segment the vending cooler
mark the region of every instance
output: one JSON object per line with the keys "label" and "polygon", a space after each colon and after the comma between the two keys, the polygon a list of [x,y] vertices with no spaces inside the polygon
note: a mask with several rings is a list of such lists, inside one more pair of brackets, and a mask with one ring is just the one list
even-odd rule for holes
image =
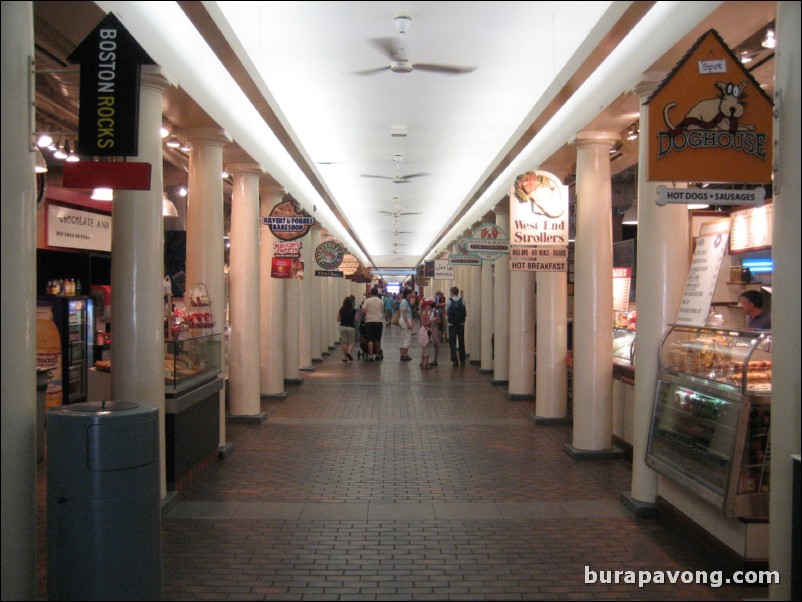
{"label": "vending cooler", "polygon": [[[49,314],[46,310],[42,315],[53,321],[59,334],[61,353],[58,368],[53,370],[48,391],[48,407],[52,407],[58,401],[53,398],[53,391],[61,390],[60,404],[68,404],[86,401],[87,392],[88,364],[94,353],[93,347],[94,343],[92,328],[93,316],[93,303],[90,298],[78,296],[49,296],[38,297],[37,306],[37,320],[39,317],[41,308],[49,308]],[[39,335],[36,342],[41,345]],[[37,355],[41,355],[40,348]]]}

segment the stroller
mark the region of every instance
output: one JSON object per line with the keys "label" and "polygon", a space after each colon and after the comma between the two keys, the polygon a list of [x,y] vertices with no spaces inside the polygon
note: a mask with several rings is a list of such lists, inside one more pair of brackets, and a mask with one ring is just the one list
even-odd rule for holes
{"label": "stroller", "polygon": [[[366,335],[366,330],[363,323],[361,323],[355,336],[359,341],[359,348],[357,352],[357,359],[366,358],[369,356],[369,340]],[[383,360],[383,352],[381,348],[381,341],[379,341],[379,348],[376,354],[375,353],[377,361]]]}

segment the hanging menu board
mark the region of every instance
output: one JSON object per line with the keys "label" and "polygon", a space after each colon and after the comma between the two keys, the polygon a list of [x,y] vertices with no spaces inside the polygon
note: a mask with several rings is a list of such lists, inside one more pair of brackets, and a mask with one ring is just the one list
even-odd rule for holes
{"label": "hanging menu board", "polygon": [[613,310],[627,312],[629,308],[630,291],[632,275],[632,267],[613,267]]}
{"label": "hanging menu board", "polygon": [[730,227],[730,220],[728,218],[703,224],[698,238],[677,320],[678,324],[701,327],[705,325],[720,268],[728,243]]}
{"label": "hanging menu board", "polygon": [[773,205],[769,203],[761,206],[733,212],[731,216],[732,221],[730,243],[730,252],[737,253],[771,248],[772,243],[772,221]]}

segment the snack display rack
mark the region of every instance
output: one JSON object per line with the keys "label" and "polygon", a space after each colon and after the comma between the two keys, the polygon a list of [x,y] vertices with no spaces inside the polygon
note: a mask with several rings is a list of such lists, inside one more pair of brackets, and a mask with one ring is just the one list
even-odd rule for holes
{"label": "snack display rack", "polygon": [[659,372],[646,460],[647,465],[684,486],[731,517],[767,517],[770,480],[770,448],[769,433],[771,406],[771,333],[763,331],[719,329],[672,325],[662,343],[659,355]]}

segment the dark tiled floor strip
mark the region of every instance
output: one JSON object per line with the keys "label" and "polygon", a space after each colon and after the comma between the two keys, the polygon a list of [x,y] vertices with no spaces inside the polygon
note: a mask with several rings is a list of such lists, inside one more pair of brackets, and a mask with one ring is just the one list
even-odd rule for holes
{"label": "dark tiled floor strip", "polygon": [[562,450],[571,440],[570,425],[535,426],[529,418],[535,404],[507,401],[505,388],[496,387],[474,367],[453,368],[441,349],[438,368],[422,371],[415,362],[399,362],[396,327],[385,336],[385,361],[343,363],[338,350],[304,377],[304,384],[290,386],[287,400],[261,404],[269,419],[262,425],[228,424],[227,437],[235,451],[193,482],[173,511],[163,520],[164,592],[165,600],[515,600],[564,599],[725,600],[766,597],[766,588],[683,584],[679,585],[585,584],[586,571],[717,571],[715,553],[650,519],[635,519],[619,503],[620,492],[629,490],[631,465],[625,460],[574,461]]}

